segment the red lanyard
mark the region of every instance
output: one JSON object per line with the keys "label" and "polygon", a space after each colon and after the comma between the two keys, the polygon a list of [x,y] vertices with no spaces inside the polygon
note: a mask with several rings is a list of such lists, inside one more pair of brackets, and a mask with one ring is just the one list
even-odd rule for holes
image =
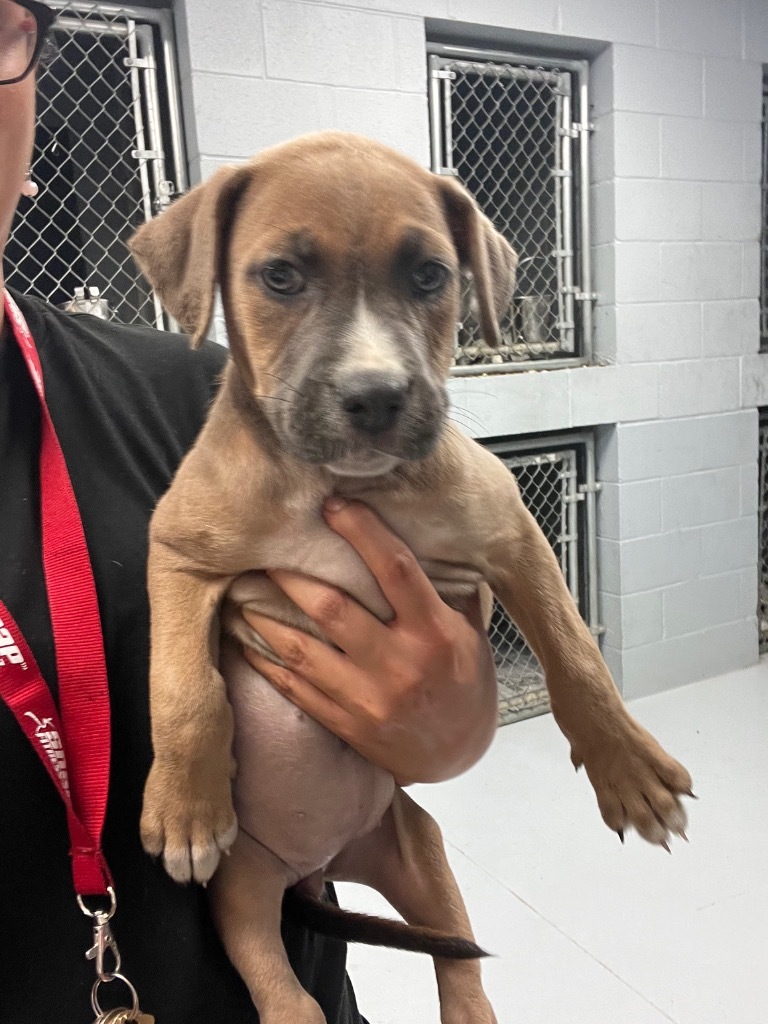
{"label": "red lanyard", "polygon": [[100,846],[107,802],[110,760],[110,709],[105,657],[96,590],[80,514],[65,461],[46,402],[40,361],[31,333],[17,305],[6,290],[4,294],[4,311],[38,394],[41,407],[40,490],[43,562],[55,647],[58,678],[60,716],[49,689],[20,630],[7,608],[0,599],[0,695],[12,712],[46,768],[66,806],[70,837],[74,885],[78,896],[107,895],[112,880]]}

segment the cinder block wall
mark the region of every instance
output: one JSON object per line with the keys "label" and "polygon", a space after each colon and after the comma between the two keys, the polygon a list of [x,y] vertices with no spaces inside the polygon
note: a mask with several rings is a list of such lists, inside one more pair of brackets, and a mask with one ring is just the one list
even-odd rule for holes
{"label": "cinder block wall", "polygon": [[303,132],[332,127],[376,136],[427,165],[429,156],[425,49],[428,32],[438,31],[469,43],[480,37],[500,48],[544,47],[551,53],[591,55],[594,136],[592,149],[597,365],[585,368],[494,376],[451,383],[452,398],[485,437],[592,426],[599,429],[599,474],[605,485],[599,501],[600,577],[605,653],[626,696],[640,695],[751,663],[757,659],[757,405],[768,404],[768,356],[758,354],[762,63],[768,63],[768,4],[761,0],[504,0],[230,0],[223,15],[214,0],[178,0],[176,8],[191,180],[205,179],[216,167]]}

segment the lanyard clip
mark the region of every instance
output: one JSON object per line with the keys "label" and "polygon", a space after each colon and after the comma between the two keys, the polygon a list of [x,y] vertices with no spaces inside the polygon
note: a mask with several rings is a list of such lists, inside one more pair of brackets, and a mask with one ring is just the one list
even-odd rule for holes
{"label": "lanyard clip", "polygon": [[[120,971],[121,960],[119,951],[109,923],[110,915],[102,911],[97,911],[94,916],[93,935],[94,941],[93,945],[86,953],[86,959],[96,961],[96,972],[100,981],[109,980]],[[111,970],[106,969],[105,958],[109,951],[113,961]]]}

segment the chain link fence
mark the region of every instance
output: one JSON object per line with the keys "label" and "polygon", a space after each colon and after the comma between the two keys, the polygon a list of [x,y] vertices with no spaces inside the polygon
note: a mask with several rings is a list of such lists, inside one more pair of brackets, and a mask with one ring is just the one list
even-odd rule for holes
{"label": "chain link fence", "polygon": [[760,411],[759,444],[759,506],[758,513],[759,535],[759,596],[758,600],[759,642],[761,654],[768,654],[768,408]]}
{"label": "chain link fence", "polygon": [[492,350],[485,345],[468,300],[457,331],[455,363],[462,373],[543,361],[571,362],[589,353],[593,297],[590,292],[587,143],[589,127],[583,120],[588,110],[586,68],[582,62],[554,63],[507,56],[475,53],[472,60],[453,55],[453,48],[435,46],[430,58],[430,106],[434,171],[456,175],[476,198],[482,209],[518,252],[519,262],[516,294],[502,321],[502,348]]}
{"label": "chain link fence", "polygon": [[[185,184],[172,46],[167,46],[171,31],[168,14],[103,4],[73,2],[53,4],[61,10],[53,31],[54,51],[41,70],[38,85],[38,121],[32,173],[41,190],[36,200],[22,199],[6,253],[9,284],[23,292],[34,293],[62,307],[72,307],[77,290],[90,289],[103,300],[102,311],[121,321],[166,326],[159,303],[136,269],[125,244],[131,234]],[[173,154],[175,183],[166,180],[166,145]],[[163,57],[158,68],[156,50]]]}
{"label": "chain link fence", "polygon": [[762,221],[761,244],[761,300],[760,305],[761,315],[760,324],[761,346],[762,351],[768,350],[768,68],[764,70],[763,83],[762,154]]}
{"label": "chain link fence", "polygon": [[[595,635],[600,632],[597,621],[594,498],[597,488],[594,475],[594,455],[591,437],[587,434],[553,439],[543,439],[534,445],[529,441],[490,446],[515,475],[524,501],[536,519],[556,554],[569,588]],[[500,722],[505,724],[546,712],[549,704],[543,673],[535,657],[514,624],[500,605],[495,603],[489,634],[493,646],[499,686]]]}

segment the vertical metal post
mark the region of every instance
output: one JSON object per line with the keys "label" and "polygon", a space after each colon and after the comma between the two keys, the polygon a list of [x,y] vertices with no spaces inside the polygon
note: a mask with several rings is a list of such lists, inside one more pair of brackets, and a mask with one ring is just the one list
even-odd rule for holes
{"label": "vertical metal post", "polygon": [[587,587],[587,608],[582,611],[593,635],[598,636],[602,631],[599,620],[599,591],[598,574],[596,496],[597,490],[595,448],[593,435],[588,435],[585,439],[585,512]]}
{"label": "vertical metal post", "polygon": [[168,11],[162,11],[159,24],[166,84],[166,100],[169,119],[169,130],[176,188],[180,194],[188,189],[188,177],[185,151],[183,122],[180,104],[180,91],[176,50],[176,38],[173,23],[173,15]]}
{"label": "vertical metal post", "polygon": [[137,44],[139,53],[144,62],[141,76],[144,88],[144,102],[146,109],[146,129],[148,148],[153,155],[149,159],[151,169],[155,208],[168,204],[163,202],[164,194],[164,184],[167,178],[157,82],[154,42],[152,27],[143,24],[136,29]]}
{"label": "vertical metal post", "polygon": [[[129,20],[127,38],[130,63],[130,75],[137,151],[146,151],[146,136],[142,100],[140,72],[136,62],[139,58],[137,36],[137,26],[134,20]],[[152,197],[146,159],[138,158],[138,164],[145,220],[149,221],[153,217]],[[155,325],[160,329],[164,329],[163,311],[157,294],[152,290]]]}
{"label": "vertical metal post", "polygon": [[444,169],[450,172],[454,171],[453,154],[453,119],[451,98],[451,80],[447,77],[440,80],[443,91],[443,116],[444,120],[443,131],[445,142]]}
{"label": "vertical metal post", "polygon": [[571,78],[570,74],[561,75],[559,87],[563,90],[562,101],[562,128],[560,142],[561,149],[562,213],[562,271],[564,282],[564,321],[565,325],[562,329],[563,349],[568,352],[575,352],[575,322],[574,277],[573,196],[573,171],[571,130],[572,126],[572,111]]}
{"label": "vertical metal post", "polygon": [[442,106],[440,100],[440,80],[437,75],[438,67],[438,58],[430,54],[429,61],[429,108],[431,151],[431,168],[433,172],[438,173],[443,169],[443,134],[441,130],[441,122]]}
{"label": "vertical metal post", "polygon": [[571,593],[577,605],[580,605],[579,525],[578,501],[579,493],[577,454],[575,450],[568,450],[567,454],[567,476],[568,492],[567,513],[568,547],[568,559],[569,565],[568,582]]}
{"label": "vertical metal post", "polygon": [[594,343],[593,332],[593,301],[591,295],[593,290],[591,248],[592,242],[590,204],[591,193],[590,184],[590,144],[588,63],[582,62],[577,72],[579,103],[579,118],[580,122],[579,143],[580,233],[579,258],[580,266],[579,271],[581,291],[586,295],[581,304],[582,350],[579,354],[589,361],[592,356]]}

